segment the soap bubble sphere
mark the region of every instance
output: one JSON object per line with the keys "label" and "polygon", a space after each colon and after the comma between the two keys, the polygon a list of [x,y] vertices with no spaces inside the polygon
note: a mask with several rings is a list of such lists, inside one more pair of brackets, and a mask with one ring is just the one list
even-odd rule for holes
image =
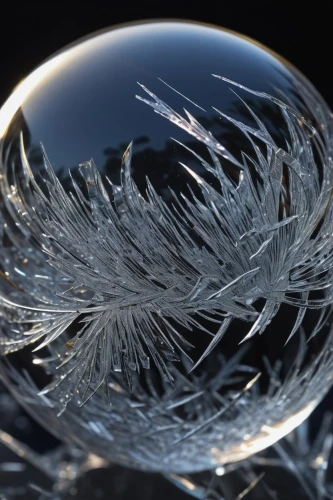
{"label": "soap bubble sphere", "polygon": [[159,21],[120,26],[96,34],[64,49],[41,65],[18,86],[0,111],[1,155],[1,325],[2,379],[25,408],[60,439],[80,445],[104,459],[141,469],[169,472],[194,472],[241,460],[272,444],[305,419],[328,390],[333,374],[331,320],[333,252],[332,175],[332,114],[319,94],[294,67],[257,43],[223,29],[189,22]]}

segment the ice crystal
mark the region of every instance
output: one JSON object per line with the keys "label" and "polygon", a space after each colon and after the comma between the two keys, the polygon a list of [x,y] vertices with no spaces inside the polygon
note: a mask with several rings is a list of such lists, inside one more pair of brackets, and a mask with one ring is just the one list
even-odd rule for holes
{"label": "ice crystal", "polygon": [[[245,359],[248,343],[244,344],[228,361],[216,348],[212,353],[215,364],[220,367],[215,374],[203,370],[201,374],[193,372],[186,376],[177,369],[177,364],[168,361],[168,368],[174,379],[173,388],[167,381],[159,380],[153,370],[145,370],[142,377],[133,376],[133,392],[129,391],[121,373],[114,373],[102,391],[97,391],[92,399],[88,397],[86,403],[80,390],[73,390],[77,383],[73,373],[67,377],[67,383],[55,384],[53,391],[42,390],[36,385],[39,379],[33,373],[33,366],[41,367],[44,385],[46,376],[56,377],[60,339],[56,339],[48,348],[50,355],[46,358],[35,357],[29,365],[29,371],[18,369],[9,360],[0,364],[0,375],[6,386],[36,420],[47,427],[55,436],[69,444],[78,444],[89,453],[93,453],[103,459],[135,468],[162,472],[191,473],[241,460],[263,449],[300,423],[312,410],[328,390],[332,381],[333,351],[331,334],[318,355],[307,358],[307,346],[302,334],[296,356],[290,360],[290,353],[272,367],[266,359],[260,376],[257,368],[246,364]],[[259,384],[262,378],[269,383],[263,392]],[[183,359],[184,367],[190,363]]]}
{"label": "ice crystal", "polygon": [[[205,500],[240,500],[244,498],[250,500],[262,499],[295,498],[307,500],[329,500],[333,498],[332,478],[330,472],[333,457],[332,448],[333,443],[332,424],[332,413],[327,413],[323,416],[321,424],[314,435],[310,437],[310,430],[311,418],[270,448],[244,461],[217,468],[202,474],[180,476],[174,473],[168,476],[171,481],[194,498]],[[279,482],[275,482],[278,476]]]}
{"label": "ice crystal", "polygon": [[[195,498],[205,500],[257,500],[285,498],[296,498],[300,500],[328,500],[333,498],[333,487],[331,469],[333,456],[332,451],[333,436],[332,431],[332,414],[328,413],[323,416],[320,426],[315,425],[315,433],[310,433],[312,416],[278,443],[254,456],[237,463],[227,464],[202,473],[181,475],[176,473],[163,474],[164,476],[182,490]],[[5,411],[1,419],[0,443],[9,448],[18,455],[19,460],[8,462],[4,457],[0,463],[0,474],[9,473],[14,477],[26,470],[31,465],[40,472],[41,480],[44,476],[51,481],[50,489],[46,490],[35,484],[22,485],[22,480],[15,480],[16,488],[1,487],[0,492],[6,500],[10,500],[35,491],[37,500],[46,500],[50,498],[59,500],[67,498],[69,491],[73,492],[73,487],[78,486],[77,498],[80,498],[81,489],[77,483],[91,469],[108,467],[108,463],[89,453],[73,442],[71,446],[64,444],[52,451],[44,453],[37,453],[3,430],[6,428]],[[119,486],[119,471],[112,466],[103,473],[109,479],[115,475]],[[124,470],[120,477],[124,484],[131,483],[132,471]],[[7,394],[3,408],[10,411],[13,403]],[[152,479],[148,476],[142,476],[139,481],[149,483]]]}
{"label": "ice crystal", "polygon": [[[45,178],[38,184],[30,168],[21,136],[21,157],[25,181],[20,180],[13,168],[11,185],[3,181],[4,201],[17,226],[15,230],[6,224],[3,230],[17,248],[17,227],[37,252],[29,257],[32,263],[28,271],[22,271],[23,250],[4,247],[5,277],[16,275],[15,289],[1,295],[2,314],[12,322],[32,326],[7,332],[1,336],[1,350],[7,354],[39,341],[37,350],[47,346],[63,335],[63,347],[57,353],[61,364],[57,376],[46,390],[53,389],[68,376],[67,396],[72,398],[78,387],[84,387],[84,399],[104,384],[111,373],[121,371],[128,385],[132,385],[133,373],[150,367],[152,360],[166,381],[175,381],[169,363],[189,354],[197,339],[190,331],[212,336],[211,342],[192,365],[192,371],[214,349],[235,319],[250,323],[244,341],[264,332],[283,303],[295,306],[299,311],[289,339],[298,331],[308,308],[323,308],[313,336],[326,320],[328,308],[332,302],[333,233],[332,194],[332,147],[329,143],[331,123],[327,116],[323,117],[324,126],[319,131],[302,116],[295,103],[288,103],[225,80],[260,98],[268,99],[279,108],[288,131],[285,147],[278,146],[261,118],[244,102],[256,126],[245,125],[216,109],[217,113],[242,133],[252,148],[252,155],[240,152],[239,158],[230,152],[187,111],[185,119],[141,84],[150,99],[136,96],[165,118],[186,131],[207,147],[210,162],[189,149],[192,156],[218,184],[218,189],[186,165],[181,165],[194,180],[200,195],[189,189],[189,194],[171,192],[172,202],[168,203],[159,196],[148,178],[146,193],[140,192],[131,175],[132,149],[130,145],[123,156],[120,185],[112,185],[113,195],[110,199],[102,179],[92,159],[83,163],[78,167],[85,182],[85,190],[72,178],[73,192],[67,193],[55,173],[44,149]],[[230,177],[223,166],[227,161],[237,169],[237,176]],[[73,323],[81,325],[72,338],[65,334]],[[303,93],[310,107],[314,98],[305,87]],[[217,325],[217,329],[208,330],[206,320]],[[189,330],[187,338],[180,332]]]}

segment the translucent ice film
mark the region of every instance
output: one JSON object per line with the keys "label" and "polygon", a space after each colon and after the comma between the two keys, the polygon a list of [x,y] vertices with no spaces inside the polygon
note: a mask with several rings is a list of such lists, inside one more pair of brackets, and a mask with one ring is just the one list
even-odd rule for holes
{"label": "translucent ice film", "polygon": [[91,36],[59,52],[30,74],[14,91],[0,111],[1,238],[0,339],[2,379],[21,404],[56,436],[107,460],[141,469],[186,473],[209,469],[247,458],[283,437],[309,415],[330,387],[333,373],[331,307],[333,299],[332,114],[319,94],[294,67],[255,42],[219,28],[192,23],[164,21],[121,26]]}

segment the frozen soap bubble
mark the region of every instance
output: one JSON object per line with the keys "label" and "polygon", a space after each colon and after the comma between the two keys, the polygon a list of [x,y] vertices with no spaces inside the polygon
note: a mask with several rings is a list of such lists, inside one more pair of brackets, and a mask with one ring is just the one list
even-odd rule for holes
{"label": "frozen soap bubble", "polygon": [[33,72],[16,89],[0,111],[1,153],[1,322],[2,378],[29,412],[59,438],[79,444],[104,459],[147,470],[194,472],[240,460],[270,445],[303,421],[329,389],[333,371],[331,322],[333,246],[332,181],[332,117],[326,104],[310,83],[288,63],[255,42],[218,28],[187,22],[160,21],[116,27],[86,38],[56,54]]}

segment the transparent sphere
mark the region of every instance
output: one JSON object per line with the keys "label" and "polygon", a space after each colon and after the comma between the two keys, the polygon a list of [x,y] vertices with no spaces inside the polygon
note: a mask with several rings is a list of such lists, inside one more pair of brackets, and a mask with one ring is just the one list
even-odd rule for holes
{"label": "transparent sphere", "polygon": [[304,420],[329,389],[333,373],[331,320],[333,252],[332,175],[332,114],[316,90],[293,66],[254,41],[219,28],[189,22],[161,21],[118,26],[85,38],[54,55],[21,82],[0,110],[1,164],[1,328],[2,376],[11,391],[34,417],[62,440],[79,445],[107,460],[146,470],[194,472],[244,459],[278,440]]}

